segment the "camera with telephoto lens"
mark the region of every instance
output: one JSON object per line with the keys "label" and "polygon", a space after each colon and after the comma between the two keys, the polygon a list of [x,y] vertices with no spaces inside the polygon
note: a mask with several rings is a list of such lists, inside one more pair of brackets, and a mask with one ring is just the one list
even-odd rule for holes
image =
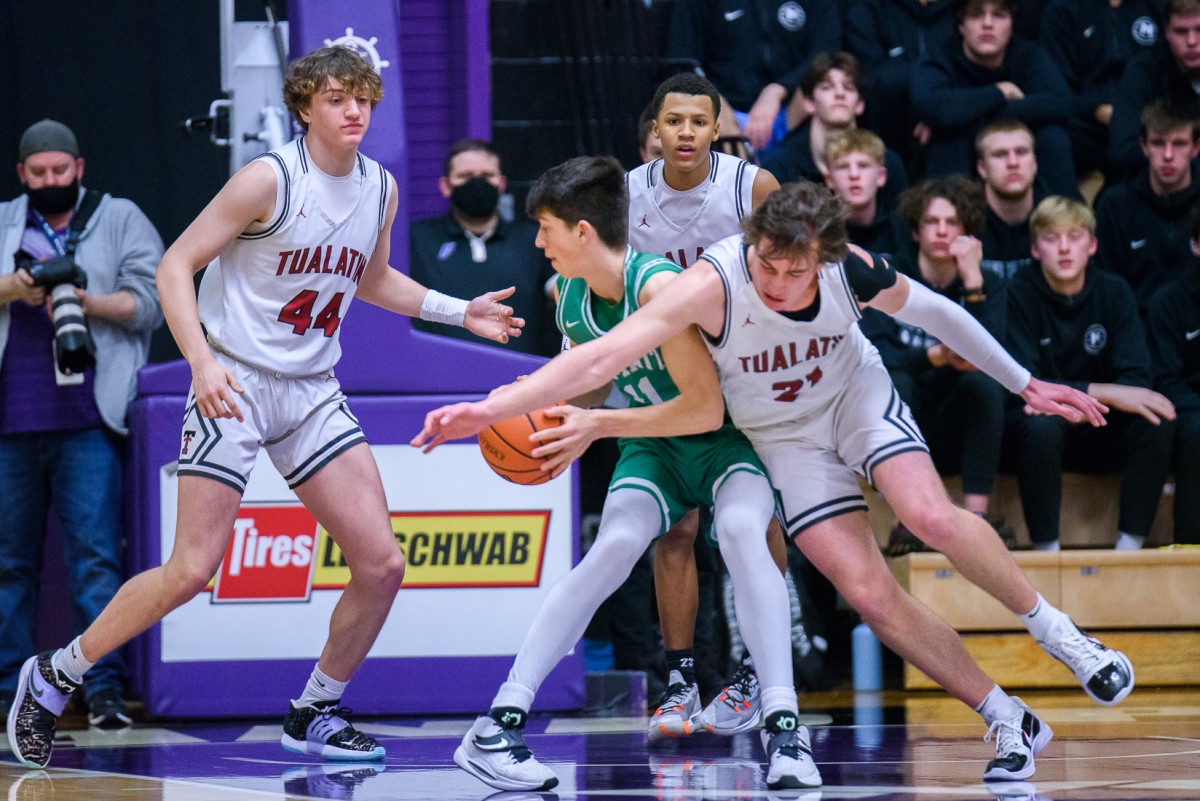
{"label": "camera with telephoto lens", "polygon": [[52,299],[52,315],[55,333],[54,351],[58,368],[65,373],[81,373],[87,368],[95,365],[95,346],[80,302],[74,291],[76,287],[87,289],[87,274],[69,255],[57,257],[40,262],[27,261],[18,265],[26,270],[32,278],[34,286],[46,287]]}

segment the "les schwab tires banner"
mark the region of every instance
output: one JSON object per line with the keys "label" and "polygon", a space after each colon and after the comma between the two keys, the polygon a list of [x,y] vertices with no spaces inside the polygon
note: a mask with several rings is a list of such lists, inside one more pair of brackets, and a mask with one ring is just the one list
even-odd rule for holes
{"label": "les schwab tires banner", "polygon": [[[498,477],[485,465],[475,444],[452,444],[426,454],[405,445],[372,446],[385,487],[393,532],[408,561],[404,582],[371,655],[375,657],[454,656],[490,656],[515,654],[546,592],[572,565],[572,473],[538,486],[518,487]],[[351,574],[339,549],[327,532],[300,503],[274,469],[264,451],[259,453],[222,564],[207,590],[166,617],[162,631],[162,661],[317,658],[324,643],[330,614]],[[177,480],[171,464],[161,472],[162,554],[170,554],[175,534]]]}

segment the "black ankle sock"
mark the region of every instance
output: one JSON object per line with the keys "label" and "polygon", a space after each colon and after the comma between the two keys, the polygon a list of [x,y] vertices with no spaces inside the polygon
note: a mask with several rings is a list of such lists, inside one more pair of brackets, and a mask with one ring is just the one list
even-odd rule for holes
{"label": "black ankle sock", "polygon": [[769,734],[777,734],[784,731],[795,731],[798,727],[798,722],[796,714],[787,710],[779,710],[768,716],[764,722],[764,727]]}
{"label": "black ankle sock", "polygon": [[528,715],[526,711],[516,707],[508,706],[502,707],[495,707],[488,711],[488,715],[494,719],[498,724],[504,728],[514,729],[522,729],[525,725]]}
{"label": "black ankle sock", "polygon": [[695,684],[695,674],[693,649],[686,649],[665,651],[667,672],[674,670],[679,671],[682,676],[686,685]]}

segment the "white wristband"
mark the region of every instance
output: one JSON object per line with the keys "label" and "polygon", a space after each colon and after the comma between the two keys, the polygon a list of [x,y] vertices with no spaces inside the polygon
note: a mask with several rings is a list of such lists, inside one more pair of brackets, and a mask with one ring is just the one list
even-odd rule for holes
{"label": "white wristband", "polygon": [[465,300],[446,295],[430,288],[424,298],[421,305],[419,316],[423,320],[459,326],[463,325],[469,302]]}

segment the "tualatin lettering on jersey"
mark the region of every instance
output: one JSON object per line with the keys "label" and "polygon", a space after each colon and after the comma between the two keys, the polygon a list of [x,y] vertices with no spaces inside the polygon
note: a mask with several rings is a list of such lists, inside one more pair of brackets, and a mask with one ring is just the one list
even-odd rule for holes
{"label": "tualatin lettering on jersey", "polygon": [[278,254],[279,261],[275,276],[285,275],[316,274],[340,275],[350,279],[355,285],[359,284],[369,257],[351,247],[328,245],[281,251]]}
{"label": "tualatin lettering on jersey", "polygon": [[801,363],[820,358],[830,354],[844,338],[844,335],[811,337],[806,348],[795,341],[777,345],[752,355],[737,356],[744,373],[764,373],[787,369]]}

